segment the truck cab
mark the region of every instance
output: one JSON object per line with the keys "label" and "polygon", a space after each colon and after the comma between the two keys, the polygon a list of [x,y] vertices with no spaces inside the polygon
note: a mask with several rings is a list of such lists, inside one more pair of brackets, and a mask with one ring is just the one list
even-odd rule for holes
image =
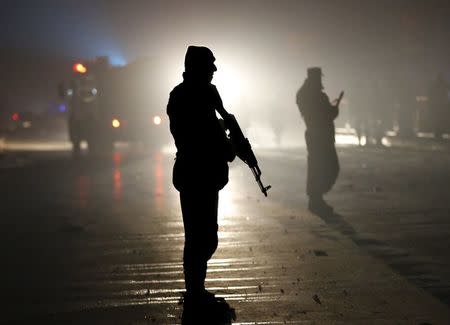
{"label": "truck cab", "polygon": [[151,71],[149,62],[142,61],[121,67],[115,67],[109,64],[108,59],[103,57],[92,61],[78,62],[73,65],[71,75],[66,88],[64,83],[59,86],[60,95],[65,99],[68,105],[68,122],[69,138],[72,143],[74,153],[79,153],[81,141],[87,141],[89,152],[110,151],[115,143],[120,141],[127,142],[138,142],[143,144],[147,147],[161,145],[164,137],[164,119],[162,118],[164,106],[158,99],[157,88],[153,82],[149,82]]}

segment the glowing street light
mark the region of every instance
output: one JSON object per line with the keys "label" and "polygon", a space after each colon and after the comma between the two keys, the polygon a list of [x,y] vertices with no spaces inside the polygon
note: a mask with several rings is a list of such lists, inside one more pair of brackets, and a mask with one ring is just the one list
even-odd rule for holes
{"label": "glowing street light", "polygon": [[115,128],[119,128],[121,124],[119,120],[117,119],[113,119],[112,122],[112,127]]}
{"label": "glowing street light", "polygon": [[156,125],[160,125],[162,121],[161,117],[159,116],[155,116],[153,119],[153,123]]}
{"label": "glowing street light", "polygon": [[77,63],[73,65],[73,71],[79,73],[83,74],[87,72],[87,68],[81,63]]}

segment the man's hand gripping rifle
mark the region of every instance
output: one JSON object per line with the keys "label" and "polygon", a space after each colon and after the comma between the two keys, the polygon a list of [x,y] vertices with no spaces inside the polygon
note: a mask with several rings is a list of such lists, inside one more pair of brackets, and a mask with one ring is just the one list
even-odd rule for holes
{"label": "man's hand gripping rifle", "polygon": [[258,165],[258,163],[250,144],[248,139],[244,135],[234,115],[229,114],[225,120],[225,126],[229,131],[229,135],[234,149],[237,156],[244,162],[248,165],[252,172],[263,194],[267,197],[267,192],[271,187],[272,185],[264,186],[261,181],[261,171]]}

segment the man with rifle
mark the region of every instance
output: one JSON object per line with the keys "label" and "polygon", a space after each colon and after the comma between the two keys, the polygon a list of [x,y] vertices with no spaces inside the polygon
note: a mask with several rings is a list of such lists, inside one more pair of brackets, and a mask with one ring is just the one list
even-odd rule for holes
{"label": "man with rifle", "polygon": [[[184,266],[186,293],[184,297],[184,307],[193,307],[216,306],[224,302],[205,289],[205,280],[208,260],[213,256],[218,244],[217,225],[218,193],[228,183],[228,163],[234,160],[236,153],[251,167],[259,184],[264,191],[268,189],[261,184],[259,167],[247,139],[243,135],[234,117],[226,111],[215,85],[211,84],[216,67],[214,63],[215,58],[211,50],[205,47],[189,46],[185,58],[185,69],[182,82],[171,91],[167,111],[170,121],[170,130],[174,138],[177,151],[173,174],[173,184],[179,192],[185,233]],[[216,115],[216,111],[220,114],[226,127],[230,129],[231,142],[227,135],[221,122]]]}
{"label": "man with rifle", "polygon": [[339,164],[335,146],[335,135],[334,120],[338,115],[339,111],[338,109],[339,103],[343,95],[343,91],[333,106],[330,102],[328,97],[323,91],[321,67],[312,67],[307,70],[307,78],[297,94],[297,104],[306,125],[305,137],[308,153],[308,159],[307,186],[306,190],[309,197],[309,210],[317,214],[330,213],[334,210],[323,200],[323,195],[331,189],[337,178],[339,171]]}

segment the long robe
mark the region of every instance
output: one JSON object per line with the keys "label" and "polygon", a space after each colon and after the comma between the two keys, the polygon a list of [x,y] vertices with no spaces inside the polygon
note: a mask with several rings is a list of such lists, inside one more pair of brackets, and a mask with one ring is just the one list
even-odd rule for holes
{"label": "long robe", "polygon": [[339,171],[339,163],[335,146],[335,135],[334,120],[338,115],[338,109],[330,103],[328,96],[319,88],[314,88],[306,82],[297,93],[297,104],[307,127],[305,137],[308,153],[307,194],[311,197],[319,197],[328,192],[334,184],[337,178]]}

